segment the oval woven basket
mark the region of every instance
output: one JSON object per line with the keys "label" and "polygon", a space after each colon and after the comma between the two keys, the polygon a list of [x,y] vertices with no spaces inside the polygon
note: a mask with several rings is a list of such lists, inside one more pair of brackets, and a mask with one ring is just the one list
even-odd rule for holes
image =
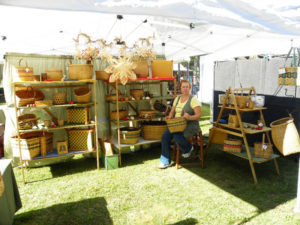
{"label": "oval woven basket", "polygon": [[144,90],[142,89],[132,89],[131,88],[130,93],[136,100],[138,100],[142,97],[144,96]]}
{"label": "oval woven basket", "polygon": [[299,152],[300,152],[300,144],[299,135],[296,127],[294,123],[294,119],[291,117],[287,117],[272,122],[270,125],[271,129],[272,139],[276,148],[281,152],[284,156]]}
{"label": "oval woven basket", "polygon": [[139,112],[139,116],[142,118],[146,119],[150,119],[155,117],[156,111],[154,110],[140,110]]}
{"label": "oval woven basket", "polygon": [[93,65],[91,64],[72,64],[68,66],[69,72],[69,76],[71,79],[75,79],[82,80],[92,79],[93,73]]}
{"label": "oval woven basket", "polygon": [[120,129],[120,142],[123,144],[135,144],[139,141],[141,130],[137,128],[131,127],[125,127]]}
{"label": "oval woven basket", "polygon": [[110,76],[110,74],[104,71],[96,71],[96,80],[108,80]]}
{"label": "oval woven basket", "polygon": [[91,89],[86,87],[82,87],[84,88],[79,88],[74,90],[74,94],[76,101],[76,102],[81,103],[87,103],[91,101]]}
{"label": "oval woven basket", "polygon": [[36,100],[42,100],[46,97],[45,96],[42,91],[33,89],[32,87],[28,87],[25,91],[24,89],[16,91],[17,103],[18,106],[26,106],[27,104],[31,104],[35,103]]}
{"label": "oval woven basket", "polygon": [[53,93],[53,103],[57,105],[64,104],[67,102],[67,93],[65,92],[61,93]]}
{"label": "oval woven basket", "polygon": [[[119,118],[121,119],[127,116],[128,112],[127,110],[119,110]],[[110,114],[110,119],[113,120],[117,120],[117,111],[111,111]]]}
{"label": "oval woven basket", "polygon": [[171,133],[182,132],[186,129],[187,123],[185,118],[183,117],[175,117],[177,118],[173,118],[166,121],[167,123],[168,128]]}
{"label": "oval woven basket", "polygon": [[167,126],[166,122],[162,121],[151,121],[151,123],[145,123],[142,127],[143,132],[143,136],[145,140],[161,140],[162,138],[163,133],[166,131],[167,127]]}
{"label": "oval woven basket", "polygon": [[54,81],[61,81],[63,77],[63,73],[62,70],[59,70],[55,68],[53,68],[51,69],[46,71],[47,75],[47,79],[50,79]]}

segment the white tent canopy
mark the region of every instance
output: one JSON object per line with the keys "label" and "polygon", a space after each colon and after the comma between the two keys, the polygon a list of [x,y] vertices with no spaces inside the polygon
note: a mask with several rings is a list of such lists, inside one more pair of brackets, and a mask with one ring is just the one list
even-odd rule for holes
{"label": "white tent canopy", "polygon": [[[0,0],[0,21],[1,25],[0,36],[7,40],[0,41],[0,54],[7,52],[21,52],[51,54],[72,54],[74,50],[74,44],[72,40],[80,31],[88,34],[94,38],[103,38],[110,40],[116,37],[122,37],[126,42],[131,43],[140,37],[146,37],[156,33],[155,48],[159,54],[164,53],[168,59],[180,60],[192,55],[203,55],[215,53],[219,60],[225,57],[266,53],[279,54],[287,52],[291,44],[290,40],[294,39],[294,45],[299,45],[300,26],[299,19],[300,3],[296,0],[277,1],[273,0],[266,1],[248,0],[235,1],[231,0],[187,0],[183,1],[173,0],[125,0],[121,1],[105,0],[88,1],[84,0],[67,0],[63,1],[53,0],[36,1],[30,0]],[[118,20],[116,14],[123,15],[123,19]],[[166,44],[162,48],[162,43]]]}

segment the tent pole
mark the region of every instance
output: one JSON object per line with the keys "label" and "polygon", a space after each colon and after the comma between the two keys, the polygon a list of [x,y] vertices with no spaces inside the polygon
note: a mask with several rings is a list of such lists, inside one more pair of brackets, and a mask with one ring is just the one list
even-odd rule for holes
{"label": "tent pole", "polygon": [[299,213],[300,211],[300,153],[298,153],[298,179],[297,192],[296,207],[294,208],[294,212]]}

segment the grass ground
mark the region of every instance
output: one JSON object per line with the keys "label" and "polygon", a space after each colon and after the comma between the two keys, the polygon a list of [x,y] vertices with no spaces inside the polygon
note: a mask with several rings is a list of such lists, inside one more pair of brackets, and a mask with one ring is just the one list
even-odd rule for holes
{"label": "grass ground", "polygon": [[[101,224],[109,225],[114,224],[120,225],[125,224],[172,224],[176,225],[205,224],[300,224],[300,216],[292,212],[296,204],[297,172],[298,165],[295,161],[282,157],[278,160],[281,176],[276,175],[274,165],[270,162],[260,165],[255,165],[259,183],[257,186],[253,182],[248,161],[237,158],[220,151],[212,149],[208,152],[205,162],[207,168],[182,168],[178,170],[174,167],[163,170],[156,169],[159,163],[160,147],[154,146],[134,153],[122,155],[123,167],[113,170],[95,169],[96,165],[95,159],[79,157],[68,162],[39,168],[31,168],[26,171],[26,179],[30,182],[25,185],[22,184],[21,170],[17,168],[14,169],[20,192],[23,206],[15,215],[15,224]],[[210,125],[203,117],[207,115],[203,111],[202,129],[208,129]],[[208,110],[205,105],[202,110]]]}

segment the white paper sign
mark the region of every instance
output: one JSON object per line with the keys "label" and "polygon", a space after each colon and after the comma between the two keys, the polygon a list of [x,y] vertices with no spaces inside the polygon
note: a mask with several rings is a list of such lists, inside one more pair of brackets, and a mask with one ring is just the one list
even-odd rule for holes
{"label": "white paper sign", "polygon": [[299,86],[300,86],[300,67],[298,67],[297,70],[297,74],[296,85]]}
{"label": "white paper sign", "polygon": [[280,68],[278,71],[278,74],[285,74],[285,69],[284,68]]}

